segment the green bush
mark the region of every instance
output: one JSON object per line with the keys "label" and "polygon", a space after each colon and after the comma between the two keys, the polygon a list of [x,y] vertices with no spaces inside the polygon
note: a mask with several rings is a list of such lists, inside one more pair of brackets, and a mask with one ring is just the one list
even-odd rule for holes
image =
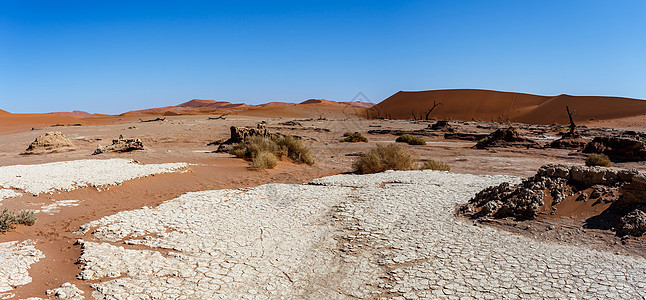
{"label": "green bush", "polygon": [[426,141],[422,138],[413,136],[414,135],[407,134],[406,134],[399,136],[396,140],[396,142],[400,142],[407,143],[410,145],[426,145]]}
{"label": "green bush", "polygon": [[600,166],[609,167],[612,165],[608,156],[604,154],[592,154],[587,157],[585,162],[586,166]]}
{"label": "green bush", "polygon": [[343,134],[344,138],[340,141],[345,142],[353,142],[351,143],[358,142],[368,142],[368,139],[358,132],[350,133],[352,132],[347,132]]}
{"label": "green bush", "polygon": [[265,151],[263,151],[258,153],[255,157],[253,157],[251,164],[254,168],[261,170],[266,169],[272,169],[277,166],[278,160],[278,159],[275,154]]}
{"label": "green bush", "polygon": [[420,169],[423,170],[431,170],[446,171],[450,171],[450,166],[447,164],[443,162],[430,159],[425,161],[424,162]]}
{"label": "green bush", "polygon": [[22,210],[18,216],[15,215],[7,209],[4,209],[0,215],[0,232],[3,233],[7,232],[9,230],[14,228],[16,224],[20,224],[30,226],[34,225],[37,218],[35,217],[34,212],[29,210]]}
{"label": "green bush", "polygon": [[413,165],[414,157],[403,147],[396,144],[390,144],[386,146],[379,145],[367,153],[361,155],[353,164],[356,173],[366,174],[382,172],[388,170],[409,170],[413,169]]}

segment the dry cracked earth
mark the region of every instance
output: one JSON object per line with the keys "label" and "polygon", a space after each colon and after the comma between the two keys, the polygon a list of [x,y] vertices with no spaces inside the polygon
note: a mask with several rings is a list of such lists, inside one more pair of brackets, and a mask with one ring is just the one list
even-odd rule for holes
{"label": "dry cracked earth", "polygon": [[[456,174],[436,171],[390,171],[371,175],[336,175],[315,180],[307,184],[269,184],[247,189],[205,191],[188,193],[155,207],[122,212],[85,224],[78,231],[83,250],[79,278],[92,282],[95,298],[106,299],[209,299],[226,298],[249,299],[351,299],[355,298],[424,299],[567,299],[608,298],[635,299],[646,298],[646,260],[640,257],[626,256],[574,246],[542,242],[489,227],[479,227],[454,215],[455,206],[466,201],[483,188],[503,182],[519,182],[518,177]],[[1,266],[5,275],[5,268],[23,268],[38,259],[38,251],[27,243],[23,245],[3,245],[3,247],[23,247],[22,263]],[[84,296],[67,284],[49,295],[65,299],[80,299]]]}

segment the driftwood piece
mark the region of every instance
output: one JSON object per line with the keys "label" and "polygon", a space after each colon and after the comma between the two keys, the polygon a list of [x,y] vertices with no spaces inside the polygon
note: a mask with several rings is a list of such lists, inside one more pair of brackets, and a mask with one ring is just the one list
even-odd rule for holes
{"label": "driftwood piece", "polygon": [[161,118],[157,117],[159,118],[148,120],[144,120],[140,118],[139,120],[142,122],[152,122],[163,121],[167,118]]}

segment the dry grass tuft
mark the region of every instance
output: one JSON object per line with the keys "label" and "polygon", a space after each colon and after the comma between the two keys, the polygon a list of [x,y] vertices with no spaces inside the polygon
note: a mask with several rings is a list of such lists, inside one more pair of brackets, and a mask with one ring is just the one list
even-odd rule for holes
{"label": "dry grass tuft", "polygon": [[[256,167],[264,165],[271,166],[272,164],[268,159],[265,154],[262,160],[268,164],[254,163],[257,156],[263,153],[273,154],[275,162],[271,168],[275,167],[279,159],[286,156],[295,163],[304,163],[310,165],[315,164],[315,159],[309,147],[300,140],[291,136],[286,136],[278,138],[267,138],[258,136],[250,137],[247,141],[238,144],[232,147],[229,152],[237,157],[252,161],[252,166]],[[265,168],[257,168],[260,169],[267,169]]]}
{"label": "dry grass tuft", "polygon": [[611,166],[611,162],[608,156],[604,154],[592,154],[587,157],[585,162],[586,166],[600,166],[609,167]]}
{"label": "dry grass tuft", "polygon": [[291,160],[296,163],[304,163],[310,165],[314,165],[315,161],[314,157],[309,147],[302,142],[302,140],[294,138],[293,136],[286,136],[277,140],[276,142],[280,149],[279,155],[285,155]]}
{"label": "dry grass tuft", "polygon": [[352,132],[347,132],[343,134],[344,138],[340,141],[345,142],[353,142],[351,143],[358,142],[368,142],[368,139],[358,132],[350,133]]}
{"label": "dry grass tuft", "polygon": [[356,172],[362,174],[366,174],[382,172],[388,170],[409,170],[413,169],[413,164],[414,160],[412,155],[402,146],[395,144],[390,144],[386,146],[379,145],[369,152],[361,155],[358,160],[354,162],[353,166]]}
{"label": "dry grass tuft", "polygon": [[426,145],[426,141],[422,138],[413,136],[414,135],[407,134],[406,134],[399,136],[396,140],[396,142],[402,142],[406,143],[410,145]]}
{"label": "dry grass tuft", "polygon": [[278,159],[275,154],[266,151],[262,151],[257,154],[252,158],[251,165],[253,167],[260,170],[268,169],[272,169],[277,166],[278,160]]}
{"label": "dry grass tuft", "polygon": [[18,215],[16,215],[8,210],[9,209],[4,209],[0,215],[0,232],[3,233],[7,232],[9,230],[14,228],[16,224],[20,224],[30,226],[34,225],[37,219],[35,216],[33,211],[29,210],[25,210],[21,211]]}
{"label": "dry grass tuft", "polygon": [[424,162],[420,169],[423,170],[429,170],[446,171],[450,171],[450,166],[447,164],[443,162],[430,159],[425,161]]}

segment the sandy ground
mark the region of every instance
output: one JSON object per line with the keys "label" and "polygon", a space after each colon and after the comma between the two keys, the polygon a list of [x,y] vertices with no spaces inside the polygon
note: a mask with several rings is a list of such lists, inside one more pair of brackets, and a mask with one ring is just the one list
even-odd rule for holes
{"label": "sandy ground", "polygon": [[[28,194],[2,200],[1,206],[12,210],[27,209],[39,210],[37,224],[31,227],[19,226],[14,230],[0,237],[0,242],[32,240],[45,257],[32,265],[30,272],[33,282],[16,288],[16,297],[43,296],[46,290],[58,287],[65,282],[74,283],[89,296],[92,291],[88,282],[75,279],[80,270],[76,262],[81,256],[81,246],[73,244],[80,236],[73,234],[81,225],[118,212],[136,209],[146,206],[153,207],[188,192],[257,186],[266,183],[304,183],[316,178],[350,171],[354,157],[347,154],[367,151],[377,143],[392,143],[396,137],[392,135],[371,135],[366,132],[371,129],[421,129],[427,126],[425,122],[367,120],[354,119],[300,120],[302,127],[284,126],[277,124],[291,119],[274,119],[258,117],[231,116],[224,120],[209,120],[204,116],[167,116],[166,121],[142,123],[137,118],[114,120],[112,124],[98,125],[45,127],[41,125],[32,130],[16,131],[0,135],[0,166],[36,164],[84,159],[122,158],[135,160],[145,164],[185,162],[190,164],[188,171],[134,179],[101,191],[91,187],[36,196]],[[546,149],[511,149],[479,150],[472,148],[475,142],[444,139],[440,136],[425,136],[428,144],[424,146],[406,146],[422,159],[429,158],[443,160],[451,166],[452,172],[479,175],[511,175],[524,177],[533,175],[538,167],[547,163],[582,164],[584,157],[568,150]],[[312,167],[283,162],[275,169],[267,171],[253,171],[246,162],[226,154],[209,153],[218,146],[206,146],[211,141],[228,138],[230,126],[252,126],[264,120],[270,130],[301,136],[312,147],[318,162]],[[50,131],[61,131],[78,147],[75,151],[36,156],[19,155],[36,137]],[[148,150],[121,154],[91,155],[98,144],[106,145],[119,136],[141,138]],[[361,131],[371,140],[367,143],[340,143],[341,134],[348,131]],[[602,126],[621,124],[622,128],[645,131],[638,119],[612,123],[604,122]],[[646,171],[644,162],[617,163],[618,168],[636,168],[641,171]],[[477,128],[477,124],[459,124],[464,130],[484,132],[492,129]],[[46,208],[57,203],[68,203],[48,212]],[[545,141],[556,137],[547,135]]]}

